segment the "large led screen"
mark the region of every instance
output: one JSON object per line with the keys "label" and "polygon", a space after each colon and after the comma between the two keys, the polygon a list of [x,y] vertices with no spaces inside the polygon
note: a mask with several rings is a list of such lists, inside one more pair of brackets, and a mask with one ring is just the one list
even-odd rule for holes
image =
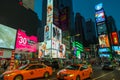
{"label": "large led screen", "polygon": [[52,27],[52,39],[60,42],[62,41],[62,33],[61,29],[56,26],[53,24]]}
{"label": "large led screen", "polygon": [[100,47],[103,47],[101,48],[106,47],[110,47],[108,36],[109,35],[100,35],[99,38],[99,43]]}
{"label": "large led screen", "polygon": [[97,23],[105,21],[105,15],[103,10],[99,10],[101,11],[97,11],[95,14],[96,21]]}
{"label": "large led screen", "polygon": [[60,44],[59,47],[58,54],[58,58],[65,58],[65,45],[64,44]]}
{"label": "large led screen", "polygon": [[52,48],[51,42],[53,41],[49,40],[45,42],[41,42],[39,43],[38,54],[38,58],[45,57],[46,56],[50,56],[51,54],[51,46]]}
{"label": "large led screen", "polygon": [[52,31],[51,33],[52,29],[51,31],[52,25],[53,24],[47,24],[44,28],[44,41],[46,41],[51,39],[51,37]]}
{"label": "large led screen", "polygon": [[13,49],[15,48],[16,34],[17,30],[14,29],[4,25],[0,24],[0,48],[4,48]]}
{"label": "large led screen", "polygon": [[100,35],[101,34],[106,34],[107,33],[107,29],[106,24],[102,24],[97,26],[98,30],[98,34]]}
{"label": "large led screen", "polygon": [[47,0],[47,23],[52,23],[53,21],[53,0]]}
{"label": "large led screen", "polygon": [[23,30],[19,29],[17,35],[16,45],[16,49],[25,51],[36,52],[37,50],[37,37],[35,36],[27,36],[25,32]]}
{"label": "large led screen", "polygon": [[111,36],[112,40],[111,38],[112,42],[112,44],[117,45],[119,44],[118,37],[118,36],[117,32],[112,32]]}

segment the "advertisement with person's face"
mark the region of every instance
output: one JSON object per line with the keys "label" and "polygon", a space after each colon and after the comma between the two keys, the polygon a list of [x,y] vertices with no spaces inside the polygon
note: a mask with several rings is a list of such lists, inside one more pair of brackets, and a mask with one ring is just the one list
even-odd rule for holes
{"label": "advertisement with person's face", "polygon": [[54,25],[52,25],[52,39],[56,40],[60,42],[61,42],[62,38],[62,33],[61,29],[57,27]]}
{"label": "advertisement with person's face", "polygon": [[47,23],[52,23],[53,21],[53,0],[47,0]]}
{"label": "advertisement with person's face", "polygon": [[65,45],[64,44],[60,44],[59,46],[58,57],[59,58],[65,58]]}
{"label": "advertisement with person's face", "polygon": [[109,35],[100,35],[99,38],[99,43],[100,47],[110,47],[108,36]]}
{"label": "advertisement with person's face", "polygon": [[51,45],[52,47],[51,42],[51,40],[47,40],[49,41],[39,43],[38,56],[38,58],[45,57],[43,56],[50,55],[51,51]]}
{"label": "advertisement with person's face", "polygon": [[4,25],[0,24],[0,48],[3,48],[14,49],[15,45],[16,37],[16,32],[18,31],[14,29]]}
{"label": "advertisement with person's face", "polygon": [[52,49],[58,50],[59,49],[59,45],[60,43],[58,41],[52,40]]}
{"label": "advertisement with person's face", "polygon": [[52,34],[51,29],[51,24],[47,24],[44,28],[44,41],[50,40],[51,38],[51,32]]}

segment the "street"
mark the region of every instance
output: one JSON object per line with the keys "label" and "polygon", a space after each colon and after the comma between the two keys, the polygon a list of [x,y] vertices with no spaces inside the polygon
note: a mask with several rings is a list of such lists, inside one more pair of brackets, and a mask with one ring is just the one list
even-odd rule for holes
{"label": "street", "polygon": [[[114,70],[102,70],[100,66],[93,66],[93,74],[91,79],[85,79],[88,80],[120,80],[120,67],[118,67]],[[38,80],[57,80],[56,75],[57,70],[54,74],[53,72],[53,75],[47,79],[42,78],[40,79],[35,79]]]}

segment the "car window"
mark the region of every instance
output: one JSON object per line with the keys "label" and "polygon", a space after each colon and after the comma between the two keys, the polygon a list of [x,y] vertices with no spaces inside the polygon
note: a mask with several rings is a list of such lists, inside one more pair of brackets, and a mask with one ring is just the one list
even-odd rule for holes
{"label": "car window", "polygon": [[19,66],[19,70],[27,69],[26,68],[30,65],[24,65],[20,67]]}
{"label": "car window", "polygon": [[28,70],[36,69],[40,66],[36,65],[31,65],[33,66],[28,67]]}
{"label": "car window", "polygon": [[87,65],[83,65],[80,69],[80,70],[84,70],[88,68],[88,66]]}
{"label": "car window", "polygon": [[75,65],[70,65],[65,68],[67,69],[74,70],[78,70],[79,68],[79,66]]}

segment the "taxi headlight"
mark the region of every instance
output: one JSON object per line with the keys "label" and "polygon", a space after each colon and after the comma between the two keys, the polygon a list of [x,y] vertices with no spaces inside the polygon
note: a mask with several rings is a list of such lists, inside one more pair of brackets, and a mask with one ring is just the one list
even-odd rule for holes
{"label": "taxi headlight", "polygon": [[11,76],[13,74],[11,73],[10,74],[6,74],[3,76]]}
{"label": "taxi headlight", "polygon": [[73,74],[69,74],[66,76],[72,77],[75,75]]}

